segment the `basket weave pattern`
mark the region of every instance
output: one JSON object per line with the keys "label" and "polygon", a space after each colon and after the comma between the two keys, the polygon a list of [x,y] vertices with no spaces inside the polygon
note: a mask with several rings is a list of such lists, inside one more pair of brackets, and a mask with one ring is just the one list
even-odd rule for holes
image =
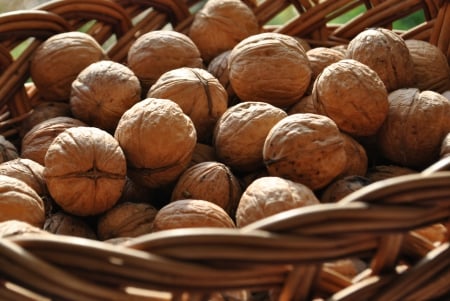
{"label": "basket weave pattern", "polygon": [[[450,224],[450,158],[439,162],[419,174],[403,176],[375,183],[352,194],[335,204],[324,204],[288,211],[239,229],[205,229],[171,230],[139,237],[118,245],[78,238],[35,235],[14,235],[0,240],[0,300],[6,300],[82,300],[209,300],[214,292],[247,290],[274,292],[274,299],[281,300],[418,300],[450,299],[450,243],[433,244],[415,231],[420,228],[437,223]],[[65,0],[50,2],[34,9],[0,15],[0,134],[15,139],[20,129],[20,123],[31,111],[39,96],[37,89],[28,83],[30,59],[42,41],[55,34],[78,29],[89,24],[87,32],[106,48],[110,59],[125,64],[128,47],[144,32],[168,28],[185,34],[202,2],[194,0]],[[345,43],[366,28],[380,26],[392,29],[392,23],[418,10],[423,10],[426,20],[423,24],[400,33],[404,37],[429,41],[443,50],[450,62],[450,2],[438,0],[295,0],[267,0],[257,4],[250,0],[246,3],[252,7],[260,23],[265,29],[303,38],[314,46],[329,46]],[[324,263],[340,258],[365,257],[371,266],[353,280],[324,267]],[[272,18],[292,4],[300,16],[278,27],[267,25]],[[330,25],[329,21],[362,4],[367,8],[366,12],[342,25]],[[12,58],[11,51],[26,41],[28,46],[18,57]]]}

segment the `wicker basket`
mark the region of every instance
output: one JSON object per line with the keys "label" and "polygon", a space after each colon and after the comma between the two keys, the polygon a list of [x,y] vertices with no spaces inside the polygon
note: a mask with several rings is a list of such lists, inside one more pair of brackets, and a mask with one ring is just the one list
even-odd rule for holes
{"label": "wicker basket", "polygon": [[[316,205],[284,212],[239,229],[216,229],[212,228],[173,230],[154,233],[131,239],[118,245],[75,237],[34,234],[11,235],[0,239],[0,300],[238,300],[271,298],[279,300],[450,300],[450,245],[448,237],[445,242],[434,244],[418,233],[418,229],[438,223],[444,224],[450,230],[450,157],[446,157],[418,174],[401,176],[374,183],[351,194],[338,203]],[[31,113],[40,92],[28,81],[30,58],[43,40],[57,33],[78,29],[85,24],[90,23],[88,32],[107,48],[110,59],[125,63],[128,47],[141,33],[164,28],[186,33],[195,13],[203,4],[199,0],[66,0],[50,2],[35,9],[7,13],[0,16],[0,105],[1,109],[0,134],[11,139],[17,139],[22,120]],[[303,38],[313,46],[327,46],[345,43],[365,28],[380,26],[391,28],[393,22],[419,10],[423,11],[426,18],[424,23],[400,34],[405,37],[430,41],[444,51],[450,62],[450,2],[437,0],[296,0],[266,0],[258,3],[248,0],[260,23],[265,29]],[[349,278],[326,267],[326,263],[352,257],[364,258],[370,266],[355,277]],[[344,24],[331,26],[329,21],[359,5],[365,5],[366,12]],[[269,21],[288,7],[293,7],[300,16],[280,26],[267,25]],[[11,51],[23,42],[28,46],[14,59]]]}

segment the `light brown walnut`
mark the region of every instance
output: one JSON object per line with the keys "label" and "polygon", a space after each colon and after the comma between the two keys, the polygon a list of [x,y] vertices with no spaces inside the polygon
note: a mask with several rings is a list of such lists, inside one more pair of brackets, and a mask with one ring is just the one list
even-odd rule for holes
{"label": "light brown walnut", "polygon": [[65,212],[79,216],[87,216],[96,215],[104,212],[116,204],[122,193],[126,176],[126,160],[122,150],[114,137],[105,131],[94,127],[74,127],[66,130],[58,135],[53,141],[49,147],[45,157],[45,164],[44,175],[50,195]]}
{"label": "light brown walnut", "polygon": [[54,213],[47,217],[44,224],[43,229],[53,234],[80,237],[97,240],[97,236],[91,225],[86,221],[79,217],[71,215],[62,211]]}
{"label": "light brown walnut", "polygon": [[277,123],[273,127],[267,135],[263,149],[263,158],[269,175],[281,177],[303,184],[314,190],[323,188],[344,171],[347,163],[347,159],[344,144],[344,140],[337,126],[331,119],[326,116],[308,113],[300,113],[287,116]]}
{"label": "light brown walnut", "polygon": [[161,187],[173,183],[189,165],[197,142],[196,130],[192,121],[182,110],[178,104],[168,99],[146,98],[136,104],[124,113],[119,122],[114,135],[124,152],[128,163],[128,176],[138,184],[151,188]]}
{"label": "light brown walnut", "polygon": [[9,161],[15,159],[19,158],[19,152],[17,148],[11,141],[7,139],[2,135],[0,135],[0,163]]}
{"label": "light brown walnut", "polygon": [[53,35],[42,43],[34,53],[31,61],[30,70],[31,77],[38,90],[39,95],[48,101],[59,101],[68,102],[70,97],[71,85],[73,81],[83,69],[93,63],[107,58],[106,52],[96,40],[88,34],[80,31],[70,31]]}
{"label": "light brown walnut", "polygon": [[208,227],[223,228],[235,228],[235,225],[232,219],[222,207],[206,200],[188,199],[183,200],[178,200],[170,203],[161,208],[156,215],[153,224],[153,232],[164,230],[186,228]]}
{"label": "light brown walnut", "polygon": [[281,212],[296,208],[312,205],[319,204],[319,201],[312,190],[306,186],[302,184],[278,177],[267,176],[256,179],[246,188],[239,202],[236,214],[236,225],[241,228],[249,224]]}
{"label": "light brown walnut", "polygon": [[318,77],[314,84],[312,94],[314,106],[318,113],[328,116],[337,124],[340,130],[354,136],[369,136],[375,134],[384,121],[387,115],[389,107],[387,90],[381,80],[374,71],[367,66],[355,60],[347,59],[328,65]]}
{"label": "light brown walnut", "polygon": [[377,135],[378,146],[381,154],[395,164],[415,169],[420,169],[425,168],[438,160],[440,156],[440,150],[442,142],[445,137],[450,131],[450,103],[443,95],[433,91],[421,91],[416,88],[411,88],[407,89],[401,89],[394,91],[389,94],[389,100],[390,104],[389,113],[387,118]]}
{"label": "light brown walnut", "polygon": [[305,51],[298,41],[294,38],[288,35],[272,32],[266,32],[251,36],[243,40],[233,48],[229,56],[229,79],[236,94],[241,101],[252,101],[265,102],[281,108],[289,107],[298,101],[306,92],[311,80],[312,72],[310,64]]}
{"label": "light brown walnut", "polygon": [[213,145],[215,149],[218,160],[224,163],[235,171],[242,172],[250,172],[255,171],[264,166],[262,152],[265,140],[272,127],[279,121],[288,115],[281,109],[267,103],[250,101],[237,104],[229,108],[221,117],[216,124],[213,136]]}

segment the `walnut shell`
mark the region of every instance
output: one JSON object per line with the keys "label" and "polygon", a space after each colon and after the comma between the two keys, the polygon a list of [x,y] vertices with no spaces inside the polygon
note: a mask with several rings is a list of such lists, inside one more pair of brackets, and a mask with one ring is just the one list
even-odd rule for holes
{"label": "walnut shell", "polygon": [[253,181],[246,189],[243,193],[236,212],[236,225],[240,228],[269,216],[292,209],[317,204],[319,201],[312,190],[306,186],[302,184],[278,177],[269,176],[259,178]]}
{"label": "walnut shell", "polygon": [[390,104],[389,113],[387,118],[377,135],[377,141],[381,154],[395,164],[415,169],[420,169],[425,168],[438,160],[440,151],[441,144],[444,138],[450,131],[450,102],[439,93],[431,91],[420,91],[414,87],[409,89],[401,89],[394,91],[389,94],[389,100]]}
{"label": "walnut shell", "polygon": [[42,102],[36,105],[33,109],[30,115],[21,122],[20,135],[23,138],[27,132],[33,128],[36,125],[51,118],[56,117],[62,116],[71,117],[72,115],[69,103],[59,102],[55,102],[45,101],[47,102]]}
{"label": "walnut shell", "polygon": [[352,175],[337,179],[327,186],[321,194],[320,199],[321,203],[335,203],[339,201],[346,196],[372,183],[370,179],[363,176],[356,175]]}
{"label": "walnut shell", "polygon": [[12,142],[8,140],[2,135],[0,135],[0,163],[9,161],[15,159],[19,157],[19,153],[16,147]]}
{"label": "walnut shell", "polygon": [[24,158],[17,158],[0,164],[0,174],[16,178],[23,181],[33,189],[34,189],[39,196],[43,197],[48,194],[44,177],[44,166],[32,160]]}
{"label": "walnut shell", "polygon": [[318,113],[328,116],[337,124],[340,130],[354,136],[369,136],[375,134],[382,124],[386,117],[389,109],[388,94],[383,83],[376,73],[367,66],[357,61],[349,59],[345,59],[327,66],[315,81],[312,93],[313,103]]}
{"label": "walnut shell", "polygon": [[237,104],[227,109],[218,121],[215,128],[213,136],[213,145],[215,149],[218,160],[224,163],[235,171],[244,172],[248,172],[255,171],[264,166],[262,151],[266,137],[272,127],[279,121],[287,116],[286,112],[279,108],[267,103],[250,101]]}
{"label": "walnut shell", "polygon": [[218,55],[211,60],[207,67],[208,72],[218,79],[219,81],[225,89],[228,95],[229,99],[235,98],[235,93],[231,85],[229,78],[228,64],[228,60],[231,50],[227,50]]}
{"label": "walnut shell", "polygon": [[204,227],[235,228],[235,225],[233,221],[223,208],[209,201],[193,199],[188,199],[184,200],[177,200],[166,205],[159,210],[154,219],[153,226],[153,231],[157,231],[181,228]]}
{"label": "walnut shell", "polygon": [[21,157],[32,160],[42,165],[45,165],[45,156],[49,146],[55,138],[55,137],[68,128],[87,125],[85,123],[72,117],[61,116],[59,117],[54,117],[41,122],[28,131],[22,139],[21,152]]}
{"label": "walnut shell", "polygon": [[197,141],[195,127],[191,119],[184,113],[179,105],[169,99],[147,98],[137,103],[123,114],[119,122],[114,135],[124,151],[128,164],[128,176],[137,183],[146,187],[155,188],[173,183],[188,166],[191,160]]}
{"label": "walnut shell", "polygon": [[153,221],[158,211],[155,207],[147,203],[138,203],[126,202],[117,205],[107,211],[99,218],[97,226],[97,234],[100,240],[105,240],[122,237],[135,237],[146,234],[151,232],[153,227]]}
{"label": "walnut shell", "polygon": [[251,36],[243,40],[232,49],[229,58],[229,79],[234,91],[241,101],[253,101],[266,102],[278,107],[283,108],[288,107],[298,101],[306,92],[311,80],[312,72],[309,61],[303,48],[297,40],[290,36],[273,32],[267,32]]}
{"label": "walnut shell", "polygon": [[24,182],[16,178],[3,175],[0,175],[0,222],[11,220],[16,220],[25,222],[36,227],[42,228],[45,220],[45,210],[43,201],[37,193],[28,185]]}
{"label": "walnut shell", "polygon": [[49,101],[61,101],[68,102],[70,97],[71,85],[79,73],[86,67],[93,63],[107,58],[107,55],[101,46],[93,37],[86,33],[77,31],[71,31],[53,35],[42,43],[34,53],[31,61],[30,70],[31,77],[38,90],[39,94],[45,99]]}
{"label": "walnut shell", "polygon": [[189,36],[197,46],[200,51],[201,55],[205,62],[208,62],[221,53],[225,51],[230,50],[240,41],[252,35],[259,33],[260,27],[255,15],[253,11],[245,4],[241,1],[237,0],[208,0],[205,4],[195,15],[189,30]]}
{"label": "walnut shell", "polygon": [[177,31],[167,30],[154,30],[143,34],[137,38],[128,50],[127,59],[127,65],[140,80],[142,89],[142,94],[145,95],[153,83],[164,73],[170,70],[183,67],[203,68],[203,62],[199,50],[192,40],[186,35]]}
{"label": "walnut shell", "polygon": [[78,216],[86,216],[100,214],[114,206],[120,197],[125,183],[126,171],[126,162],[124,154],[117,141],[105,131],[94,127],[74,127],[66,130],[58,135],[53,141],[49,147],[45,157],[45,164],[44,175],[50,194],[58,205],[66,212]]}
{"label": "walnut shell", "polygon": [[450,133],[447,133],[442,141],[440,149],[440,157],[441,159],[450,155]]}
{"label": "walnut shell", "polygon": [[227,110],[228,104],[228,96],[225,89],[215,77],[207,71],[199,68],[182,67],[168,71],[159,78],[150,89],[147,94],[147,98],[156,98],[169,99],[178,104],[186,115],[190,117],[196,129],[198,142],[210,143],[215,124],[222,114]]}
{"label": "walnut shell", "polygon": [[46,219],[44,224],[43,229],[53,234],[80,237],[97,240],[97,236],[92,227],[86,221],[79,217],[68,214],[60,211],[50,215]]}
{"label": "walnut shell", "polygon": [[345,55],[341,51],[334,49],[326,47],[318,47],[310,49],[306,52],[312,71],[312,77],[311,81],[313,82],[322,71],[328,66],[341,60],[345,58]]}
{"label": "walnut shell", "polygon": [[344,144],[344,140],[337,126],[331,119],[326,116],[308,113],[300,113],[287,116],[272,127],[266,138],[263,149],[263,158],[269,175],[281,177],[303,184],[314,190],[324,187],[345,170],[347,159]]}
{"label": "walnut shell", "polygon": [[382,28],[368,29],[361,32],[350,41],[348,45],[346,58],[356,60],[366,65],[378,74],[380,78],[389,92],[402,88],[406,88],[414,86],[414,63],[404,40],[397,34],[390,29]]}
{"label": "walnut shell", "polygon": [[138,203],[151,203],[154,197],[154,192],[150,188],[140,185],[136,183],[128,177],[126,177],[126,181],[123,189],[122,194],[118,202],[119,203],[131,202]]}
{"label": "walnut shell", "polygon": [[16,220],[12,219],[14,220],[8,220],[1,222],[0,223],[0,238],[8,238],[13,237],[19,235],[34,234],[32,235],[39,234],[48,235],[48,232],[43,230],[42,228],[34,226],[27,222]]}
{"label": "walnut shell", "polygon": [[82,70],[72,84],[72,88],[70,98],[70,108],[73,116],[89,125],[103,129],[109,132],[114,132],[116,126],[123,113],[136,103],[141,100],[141,88],[139,80],[129,68],[122,64],[107,60],[103,60],[92,64]]}
{"label": "walnut shell", "polygon": [[441,93],[449,89],[450,89],[450,67],[448,64],[446,56],[441,49],[427,41],[417,40],[405,40],[405,43],[409,50],[414,66],[414,71],[415,87],[422,91],[426,90],[430,90]]}
{"label": "walnut shell", "polygon": [[197,143],[195,147],[189,167],[202,162],[213,161],[218,161],[216,156],[215,149],[213,146],[207,144],[201,143]]}
{"label": "walnut shell", "polygon": [[344,133],[342,133],[344,140],[344,148],[346,153],[347,161],[346,167],[344,171],[339,177],[354,176],[363,176],[367,173],[368,165],[368,157],[365,148],[356,140],[350,136]]}
{"label": "walnut shell", "polygon": [[369,180],[373,182],[391,178],[399,176],[418,173],[419,172],[413,169],[401,166],[395,165],[377,165],[375,166],[370,168],[367,172],[365,177],[369,179]]}
{"label": "walnut shell", "polygon": [[314,106],[313,99],[312,95],[306,95],[303,97],[297,102],[293,105],[287,110],[287,114],[290,115],[298,113],[308,113],[319,114],[315,107]]}
{"label": "walnut shell", "polygon": [[182,173],[172,191],[171,202],[178,200],[185,199],[199,199],[212,202],[223,208],[229,215],[233,217],[242,193],[238,178],[232,173],[229,167],[222,163],[218,162],[201,162],[189,168]]}

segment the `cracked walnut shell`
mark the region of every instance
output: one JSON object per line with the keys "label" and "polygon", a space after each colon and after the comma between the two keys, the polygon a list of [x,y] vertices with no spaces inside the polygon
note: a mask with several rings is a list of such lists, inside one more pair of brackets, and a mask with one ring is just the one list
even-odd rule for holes
{"label": "cracked walnut shell", "polygon": [[126,178],[126,162],[124,154],[115,138],[105,131],[94,127],[74,127],[66,130],[58,135],[53,141],[49,147],[45,157],[45,164],[44,175],[50,194],[55,201],[65,212],[80,216],[86,216],[100,214],[115,205],[122,193]]}

